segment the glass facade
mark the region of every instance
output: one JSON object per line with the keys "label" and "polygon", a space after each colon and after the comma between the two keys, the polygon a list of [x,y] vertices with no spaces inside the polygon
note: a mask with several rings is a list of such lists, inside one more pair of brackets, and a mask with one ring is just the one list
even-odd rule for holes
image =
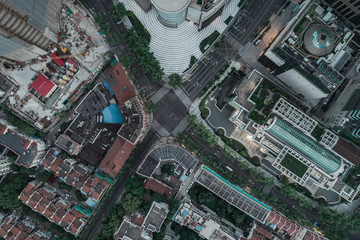
{"label": "glass facade", "polygon": [[161,11],[163,10],[157,8],[157,12],[160,19],[166,24],[174,26],[178,26],[179,25],[185,21],[185,16],[187,9],[188,8],[184,8],[183,10],[176,12],[169,12]]}
{"label": "glass facade", "polygon": [[330,173],[334,173],[340,168],[342,164],[341,160],[337,158],[318,145],[312,140],[296,130],[278,118],[274,118],[274,122],[269,126],[268,131],[279,139],[293,148],[308,158],[319,166],[323,169]]}

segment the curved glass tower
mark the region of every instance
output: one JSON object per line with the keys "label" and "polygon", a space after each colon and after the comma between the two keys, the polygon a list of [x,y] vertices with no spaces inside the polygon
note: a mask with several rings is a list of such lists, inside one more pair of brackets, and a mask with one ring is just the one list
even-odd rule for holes
{"label": "curved glass tower", "polygon": [[151,0],[152,4],[155,8],[158,14],[158,17],[161,23],[169,27],[176,27],[185,21],[186,12],[191,0],[171,0],[173,1],[167,0]]}

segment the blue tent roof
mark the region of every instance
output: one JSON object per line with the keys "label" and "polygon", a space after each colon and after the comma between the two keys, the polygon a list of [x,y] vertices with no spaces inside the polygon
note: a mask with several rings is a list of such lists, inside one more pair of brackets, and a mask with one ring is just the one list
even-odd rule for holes
{"label": "blue tent roof", "polygon": [[102,112],[102,113],[104,117],[104,121],[102,122],[106,123],[121,124],[122,124],[122,122],[123,118],[121,113],[116,105],[117,104],[113,104],[105,108]]}
{"label": "blue tent roof", "polygon": [[105,81],[103,81],[103,86],[108,89],[109,92],[112,97],[114,94],[114,93],[111,88],[109,84],[110,83],[108,83]]}

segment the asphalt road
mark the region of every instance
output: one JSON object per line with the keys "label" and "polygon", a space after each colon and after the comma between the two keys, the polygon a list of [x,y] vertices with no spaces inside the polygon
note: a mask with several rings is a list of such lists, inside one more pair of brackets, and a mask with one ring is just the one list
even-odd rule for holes
{"label": "asphalt road", "polygon": [[228,61],[225,56],[221,54],[220,50],[215,50],[204,60],[202,65],[197,69],[195,71],[188,81],[182,84],[183,89],[192,101],[194,101],[202,90],[216,75],[220,70],[224,68],[224,67]]}
{"label": "asphalt road", "polygon": [[[109,23],[111,30],[116,33],[119,39],[119,43],[111,46],[112,51],[120,58],[123,56],[131,56],[130,50],[128,48],[122,36],[122,35],[127,30],[123,24],[117,24],[117,22],[113,20],[109,14],[108,15],[109,10],[109,6],[114,3],[110,0],[90,0],[88,6],[90,7],[90,11],[95,14],[100,13],[103,17],[105,21]],[[147,74],[145,74],[136,62],[132,59],[132,68],[135,68],[134,72],[135,78],[138,83],[138,89],[143,91],[146,99],[149,99],[155,92],[161,88],[159,84],[152,82],[151,77]]]}
{"label": "asphalt road", "polygon": [[114,189],[110,196],[104,202],[102,207],[95,215],[90,225],[88,225],[86,233],[83,238],[85,240],[89,240],[94,238],[94,237],[99,231],[104,218],[108,215],[109,211],[115,204],[117,200],[120,196],[125,183],[127,179],[131,177],[135,172],[147,152],[151,146],[153,142],[155,142],[159,138],[154,131],[149,131],[148,133],[135,153],[133,158],[131,162],[130,171],[125,171],[120,179],[115,182]]}
{"label": "asphalt road", "polygon": [[252,0],[247,8],[244,12],[244,14],[240,15],[232,30],[228,33],[237,40],[240,44],[245,45],[248,43],[270,18],[272,14],[276,11],[282,2],[282,0]]}

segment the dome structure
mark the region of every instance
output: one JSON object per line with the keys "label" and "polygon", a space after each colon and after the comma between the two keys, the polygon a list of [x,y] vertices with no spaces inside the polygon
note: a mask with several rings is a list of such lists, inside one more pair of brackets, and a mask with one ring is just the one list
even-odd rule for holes
{"label": "dome structure", "polygon": [[158,14],[158,18],[162,24],[163,23],[166,26],[172,27],[176,27],[185,21],[185,17],[187,10],[188,7],[191,1],[192,0],[151,0],[152,4],[155,8]]}
{"label": "dome structure", "polygon": [[313,25],[307,29],[304,35],[304,45],[306,50],[311,54],[317,56],[323,56],[328,54],[333,50],[335,42],[335,37],[331,30],[327,27],[323,25],[319,24],[314,24],[316,25]]}

